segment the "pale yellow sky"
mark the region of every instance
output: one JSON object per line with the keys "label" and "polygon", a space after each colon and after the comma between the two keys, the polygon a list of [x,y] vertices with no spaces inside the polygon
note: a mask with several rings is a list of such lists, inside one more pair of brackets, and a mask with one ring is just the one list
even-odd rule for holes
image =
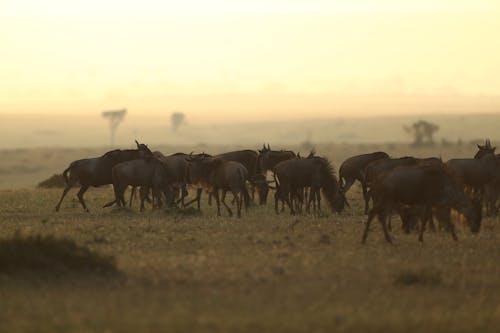
{"label": "pale yellow sky", "polygon": [[[154,113],[181,110],[203,119],[248,117],[249,107],[238,107],[238,95],[266,96],[252,115],[264,118],[271,109],[281,109],[282,114],[294,104],[287,105],[287,95],[322,95],[322,109],[335,108],[336,100],[323,97],[330,95],[344,96],[426,94],[498,95],[500,91],[500,1],[430,0],[411,1],[391,0],[279,0],[244,0],[136,1],[1,0],[0,5],[0,113],[95,113],[105,109],[127,107],[131,112]],[[307,109],[303,116],[323,116],[322,112]],[[231,95],[231,111],[224,107],[224,98]]]}

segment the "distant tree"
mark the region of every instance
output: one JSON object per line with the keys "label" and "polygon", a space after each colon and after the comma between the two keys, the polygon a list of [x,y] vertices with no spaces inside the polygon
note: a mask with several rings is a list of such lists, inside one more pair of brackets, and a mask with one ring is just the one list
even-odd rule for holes
{"label": "distant tree", "polygon": [[126,115],[127,111],[126,109],[120,109],[122,110],[118,110],[106,111],[102,112],[102,116],[107,119],[109,120],[111,136],[110,141],[111,146],[113,146],[115,141],[115,133],[118,126],[122,121]]}
{"label": "distant tree", "polygon": [[416,146],[434,145],[434,134],[439,130],[439,126],[424,120],[420,120],[409,126],[404,126],[404,130],[408,133],[413,136],[413,145]]}
{"label": "distant tree", "polygon": [[184,113],[180,112],[173,112],[171,115],[171,123],[172,129],[173,131],[177,131],[178,128],[185,123],[185,117]]}

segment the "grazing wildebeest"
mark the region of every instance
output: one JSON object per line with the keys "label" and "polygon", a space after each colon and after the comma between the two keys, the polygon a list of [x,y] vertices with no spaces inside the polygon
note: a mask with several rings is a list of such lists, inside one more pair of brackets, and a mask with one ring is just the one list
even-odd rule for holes
{"label": "grazing wildebeest", "polygon": [[[425,211],[424,216],[428,217],[433,206],[452,208],[463,214],[466,218],[473,233],[479,232],[481,221],[481,209],[465,193],[462,186],[445,165],[423,165],[410,167],[401,167],[385,173],[376,178],[371,188],[374,204],[369,214],[361,242],[365,243],[372,218],[376,216],[382,225],[385,237],[388,242],[392,241],[387,229],[387,219],[391,213],[402,205],[419,206]],[[423,241],[423,232],[425,228],[426,217],[422,222],[418,241]],[[450,228],[453,239],[457,239],[452,224]]]}
{"label": "grazing wildebeest", "polygon": [[153,206],[161,207],[161,194],[163,193],[167,199],[167,202],[172,200],[172,185],[175,180],[169,172],[165,165],[160,160],[153,156],[149,158],[132,160],[120,163],[114,166],[112,170],[113,185],[115,196],[115,200],[103,206],[108,207],[116,203],[118,206],[125,207],[124,192],[128,186],[141,187],[141,203],[140,210],[144,211],[144,202],[150,188],[152,190],[153,198]]}
{"label": "grazing wildebeest", "polygon": [[[246,186],[246,182],[248,179],[248,172],[244,165],[239,162],[233,161],[228,161],[221,158],[200,156],[191,156],[187,158],[188,164],[186,170],[186,175],[188,182],[204,188],[214,195],[217,205],[217,214],[221,217],[220,208],[220,200],[226,208],[230,216],[232,216],[232,211],[226,203],[225,198],[227,191],[231,191],[234,197],[237,208],[237,216],[241,218],[241,209],[244,202],[246,209],[249,203],[250,198]],[[222,196],[219,200],[219,190],[222,190]]]}
{"label": "grazing wildebeest", "polygon": [[55,208],[56,211],[59,211],[61,203],[69,190],[78,183],[81,186],[77,196],[85,211],[89,211],[83,198],[84,193],[92,186],[96,187],[112,183],[112,169],[116,164],[127,161],[152,156],[151,150],[144,144],[140,144],[136,141],[137,148],[134,150],[112,150],[97,158],[80,159],[71,163],[68,168],[63,171],[63,176],[66,182],[66,186],[58,203]]}
{"label": "grazing wildebeest", "polygon": [[293,206],[294,197],[300,194],[301,189],[305,187],[310,187],[310,193],[307,205],[308,209],[312,201],[317,200],[319,210],[320,206],[320,190],[322,191],[333,212],[341,212],[346,202],[345,196],[340,189],[333,167],[327,159],[320,157],[312,157],[304,159],[291,159],[278,163],[273,170],[276,180],[275,210],[278,214],[277,204],[279,199],[283,200],[288,206],[292,215],[296,213]]}

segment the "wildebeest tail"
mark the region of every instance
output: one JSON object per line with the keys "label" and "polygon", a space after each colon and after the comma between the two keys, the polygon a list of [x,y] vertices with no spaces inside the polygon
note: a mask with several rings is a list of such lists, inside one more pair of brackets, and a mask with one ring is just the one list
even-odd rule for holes
{"label": "wildebeest tail", "polygon": [[66,185],[69,185],[69,180],[68,173],[72,167],[72,165],[71,165],[63,171],[62,175],[66,183]]}

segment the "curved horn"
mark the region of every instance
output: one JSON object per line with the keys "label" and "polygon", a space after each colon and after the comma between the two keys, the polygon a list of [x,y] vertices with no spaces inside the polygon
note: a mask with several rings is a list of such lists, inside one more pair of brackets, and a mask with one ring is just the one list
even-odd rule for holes
{"label": "curved horn", "polygon": [[138,148],[140,147],[140,145],[138,141],[136,139],[135,142]]}

